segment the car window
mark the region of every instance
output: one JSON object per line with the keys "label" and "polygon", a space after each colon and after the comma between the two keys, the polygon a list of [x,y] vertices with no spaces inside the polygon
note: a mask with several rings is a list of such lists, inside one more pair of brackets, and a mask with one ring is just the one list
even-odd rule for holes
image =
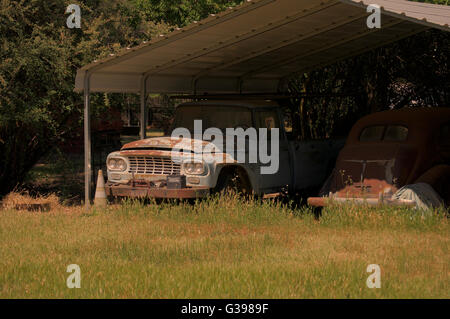
{"label": "car window", "polygon": [[370,126],[372,127],[368,127],[363,130],[360,136],[360,141],[363,142],[371,142],[380,141],[382,140],[385,127],[383,126]]}
{"label": "car window", "polygon": [[409,131],[407,127],[403,126],[397,126],[388,126],[384,137],[384,141],[397,142],[407,141]]}

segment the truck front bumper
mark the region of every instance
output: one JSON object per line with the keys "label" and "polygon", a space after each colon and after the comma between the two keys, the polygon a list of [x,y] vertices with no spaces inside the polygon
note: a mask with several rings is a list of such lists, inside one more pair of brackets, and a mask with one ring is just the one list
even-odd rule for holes
{"label": "truck front bumper", "polygon": [[147,185],[120,184],[108,182],[105,187],[107,196],[118,197],[143,198],[168,199],[191,199],[204,198],[210,194],[210,188],[204,187],[190,187],[178,189],[169,189],[166,187],[154,187]]}

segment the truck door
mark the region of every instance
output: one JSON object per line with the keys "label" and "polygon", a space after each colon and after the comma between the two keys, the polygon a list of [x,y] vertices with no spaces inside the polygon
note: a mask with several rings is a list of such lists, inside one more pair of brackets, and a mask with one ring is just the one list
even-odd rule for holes
{"label": "truck door", "polygon": [[[271,138],[270,129],[279,129],[279,167],[276,173],[269,175],[264,175],[260,174],[259,178],[260,182],[260,188],[264,193],[277,192],[282,188],[286,187],[291,184],[292,180],[291,167],[289,151],[289,145],[283,128],[280,119],[280,115],[277,109],[257,109],[255,112],[255,120],[256,128],[264,128],[268,130],[267,141],[269,151],[274,148],[271,145]],[[261,166],[268,166],[271,164],[264,164],[260,163]]]}

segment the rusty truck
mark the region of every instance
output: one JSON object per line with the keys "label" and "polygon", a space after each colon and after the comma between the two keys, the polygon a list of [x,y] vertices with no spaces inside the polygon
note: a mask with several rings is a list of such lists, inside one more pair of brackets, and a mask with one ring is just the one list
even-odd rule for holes
{"label": "rusty truck", "polygon": [[[176,109],[172,132],[178,127],[193,132],[196,119],[203,122],[203,132],[210,127],[225,133],[227,128],[247,130],[253,128],[259,132],[264,128],[269,130],[268,136],[258,136],[258,139],[271,139],[270,130],[278,129],[279,161],[278,169],[271,174],[261,174],[264,162],[236,161],[237,152],[231,153],[224,149],[210,148],[211,140],[196,138],[180,138],[172,136],[144,139],[124,145],[121,149],[110,154],[107,159],[107,178],[106,188],[108,196],[119,197],[136,197],[184,199],[205,197],[212,193],[232,188],[240,192],[262,196],[274,196],[284,191],[292,192],[315,188],[320,189],[332,168],[339,152],[345,143],[345,139],[305,141],[291,140],[286,133],[283,114],[278,102],[266,100],[257,101],[202,100],[180,104]],[[205,161],[199,156],[214,149],[214,156],[212,160]],[[249,145],[258,142],[246,137],[245,150],[239,150],[248,153]],[[198,152],[194,146],[195,142],[202,147]]]}

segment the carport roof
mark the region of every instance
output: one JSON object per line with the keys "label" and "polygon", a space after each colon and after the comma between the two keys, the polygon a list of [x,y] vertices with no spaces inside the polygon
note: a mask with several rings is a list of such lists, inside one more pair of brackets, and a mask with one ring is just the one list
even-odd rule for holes
{"label": "carport roof", "polygon": [[[139,93],[145,86],[148,93],[251,93],[278,92],[283,90],[283,86],[292,75],[321,67],[351,57],[434,27],[450,32],[450,7],[400,0],[366,0],[358,2],[353,0],[247,0],[244,4],[214,15],[151,41],[83,67],[77,71],[75,91],[83,91],[85,79],[88,75],[91,92],[110,92]],[[369,14],[366,10],[370,3],[377,3],[382,9],[382,29],[369,29],[366,22]]]}

